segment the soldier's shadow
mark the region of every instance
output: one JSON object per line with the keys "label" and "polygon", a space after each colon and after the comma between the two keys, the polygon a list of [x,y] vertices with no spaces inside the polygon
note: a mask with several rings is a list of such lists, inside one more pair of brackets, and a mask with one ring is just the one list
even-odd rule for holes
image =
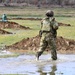
{"label": "soldier's shadow", "polygon": [[38,71],[39,75],[55,75],[55,71],[57,71],[57,67],[54,63],[51,67],[50,65],[50,70],[49,71],[45,71],[44,68],[44,66],[40,66],[38,69]]}

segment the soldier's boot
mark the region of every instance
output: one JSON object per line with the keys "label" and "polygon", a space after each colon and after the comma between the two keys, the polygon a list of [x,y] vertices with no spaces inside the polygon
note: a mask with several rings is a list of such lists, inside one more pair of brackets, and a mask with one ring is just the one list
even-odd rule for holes
{"label": "soldier's boot", "polygon": [[57,60],[57,55],[56,51],[52,52],[54,51],[50,52],[53,54],[51,54],[52,56],[52,60]]}
{"label": "soldier's boot", "polygon": [[40,56],[41,56],[42,52],[37,52],[36,55],[36,61],[38,61]]}
{"label": "soldier's boot", "polygon": [[55,57],[52,57],[52,60],[57,60],[57,59],[56,55]]}

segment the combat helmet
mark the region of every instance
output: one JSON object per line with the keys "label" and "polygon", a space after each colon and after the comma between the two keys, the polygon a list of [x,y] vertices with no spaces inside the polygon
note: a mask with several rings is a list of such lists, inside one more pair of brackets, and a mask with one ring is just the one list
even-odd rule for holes
{"label": "combat helmet", "polygon": [[45,15],[48,17],[53,17],[54,16],[54,12],[52,10],[48,10]]}

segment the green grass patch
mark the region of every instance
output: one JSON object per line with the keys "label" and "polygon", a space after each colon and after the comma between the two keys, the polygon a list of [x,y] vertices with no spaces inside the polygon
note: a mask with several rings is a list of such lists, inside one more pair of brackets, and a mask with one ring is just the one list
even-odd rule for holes
{"label": "green grass patch", "polygon": [[[24,17],[22,18],[29,17],[39,17],[43,18],[45,16],[45,12],[49,9],[50,9],[54,10],[55,16],[57,21],[62,23],[71,24],[71,26],[70,27],[66,26],[60,26],[58,30],[58,36],[62,36],[66,38],[73,39],[75,40],[75,16],[74,12],[75,14],[75,9],[73,8],[44,8],[38,9],[35,7],[36,8],[30,7],[31,8],[27,7],[21,7],[23,8],[17,7],[19,8],[15,7],[4,7],[6,8],[2,7],[2,9],[0,6],[0,16],[4,13],[5,13],[9,16],[7,17],[13,17],[17,18],[22,17],[20,18]],[[0,45],[10,45],[22,40],[23,39],[29,37],[30,38],[35,36],[38,35],[40,28],[40,22],[42,21],[30,20],[10,20],[8,21],[13,21],[19,23],[19,24],[24,26],[32,28],[30,29],[32,30],[27,30],[17,29],[19,30],[13,29],[4,29],[6,30],[14,33],[16,34],[9,34],[1,35],[0,33]]]}
{"label": "green grass patch", "polygon": [[0,55],[0,58],[4,58],[13,57],[17,57],[21,54],[15,53],[17,54],[13,53],[15,54],[11,54],[7,55],[9,54],[5,55]]}
{"label": "green grass patch", "polygon": [[11,21],[16,22],[20,24],[21,25],[32,28],[34,30],[39,30],[41,23],[41,21],[33,20],[13,20]]}
{"label": "green grass patch", "polygon": [[75,8],[42,8],[38,9],[37,7],[0,7],[0,17],[1,17],[3,13],[7,14],[9,18],[16,17],[14,18],[19,18],[17,17],[21,18],[24,17],[22,18],[27,17],[41,17],[41,18],[45,16],[46,11],[49,10],[49,9],[54,11],[56,17],[75,17],[75,13],[74,15],[75,11]]}
{"label": "green grass patch", "polygon": [[69,39],[74,39],[75,41],[75,27],[60,27],[58,31],[58,36],[62,36]]}
{"label": "green grass patch", "polygon": [[19,30],[16,32],[15,30],[16,34],[12,34],[8,35],[10,34],[6,35],[0,35],[0,44],[9,45],[17,42],[22,40],[22,39],[30,37],[28,38],[30,38],[37,35],[38,33],[37,32],[39,31],[33,30],[25,30],[27,31],[23,30]]}
{"label": "green grass patch", "polygon": [[[16,34],[10,34],[0,35],[0,44],[9,45],[17,42],[23,40],[21,39],[29,37],[30,38],[35,36],[38,35],[40,28],[40,21],[36,21],[32,20],[34,21],[28,20],[11,20],[18,23],[24,26],[32,28],[31,30],[27,30],[17,29],[19,30],[13,29],[4,29],[6,30],[14,33]],[[66,38],[73,39],[75,40],[75,21],[74,23],[75,19],[74,17],[69,17],[71,18],[65,17],[66,18],[62,17],[56,17],[56,19],[59,23],[60,22],[68,24],[71,24],[71,26],[60,26],[58,30],[58,36],[62,36]]]}

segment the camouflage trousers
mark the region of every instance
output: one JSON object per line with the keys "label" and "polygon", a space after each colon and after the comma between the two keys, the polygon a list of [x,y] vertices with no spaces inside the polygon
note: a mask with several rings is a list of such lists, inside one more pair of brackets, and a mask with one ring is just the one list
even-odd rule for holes
{"label": "camouflage trousers", "polygon": [[46,34],[43,34],[41,38],[39,50],[38,50],[36,55],[39,59],[39,55],[40,57],[41,55],[45,50],[47,47],[48,46],[51,51],[51,57],[54,61],[55,60],[57,59],[57,55],[56,48],[57,50],[56,45],[56,40],[53,36],[53,35],[49,33],[44,33]]}

